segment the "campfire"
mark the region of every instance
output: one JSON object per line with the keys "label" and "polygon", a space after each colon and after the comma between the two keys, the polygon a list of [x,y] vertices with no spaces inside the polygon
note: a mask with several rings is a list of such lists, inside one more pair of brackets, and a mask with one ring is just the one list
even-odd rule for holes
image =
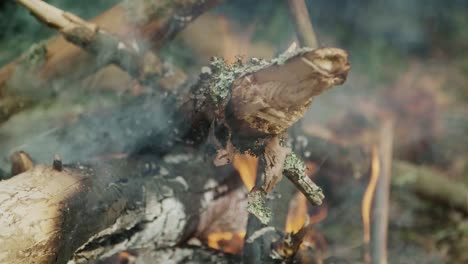
{"label": "campfire", "polygon": [[[351,41],[373,34],[367,24],[383,27],[415,18],[403,12],[404,19],[366,16],[377,7],[356,2],[354,8],[338,3],[343,12],[329,21],[333,5],[304,0],[264,1],[179,0],[175,1],[140,0],[95,4],[95,18],[80,9],[94,3],[57,6],[42,0],[20,0],[0,6],[2,17],[39,30],[55,30],[56,35],[44,41],[20,32],[13,35],[8,27],[0,38],[6,47],[17,40],[21,54],[0,51],[0,196],[0,263],[379,263],[466,263],[468,199],[467,172],[468,156],[465,81],[462,59],[454,57],[451,47],[464,41],[440,34],[439,22],[454,30],[450,19],[423,22],[423,34],[404,34],[400,41],[388,41],[387,34],[377,40],[366,40],[367,49]],[[418,53],[413,53],[409,36],[432,35]],[[402,32],[419,27],[398,27]]]}

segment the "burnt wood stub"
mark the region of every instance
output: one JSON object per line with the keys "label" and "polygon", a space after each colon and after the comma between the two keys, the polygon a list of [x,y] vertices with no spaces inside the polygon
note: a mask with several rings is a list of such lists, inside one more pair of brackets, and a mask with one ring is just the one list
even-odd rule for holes
{"label": "burnt wood stub", "polygon": [[249,133],[275,135],[281,134],[294,123],[303,116],[312,101],[312,98],[332,87],[344,83],[348,72],[350,68],[346,52],[340,49],[332,48],[323,48],[321,49],[303,49],[282,55],[263,68],[250,73],[248,71],[242,76],[233,82],[230,102],[231,110],[236,121],[231,122],[237,133]]}
{"label": "burnt wood stub", "polygon": [[14,176],[29,170],[34,166],[32,159],[29,155],[29,154],[23,151],[16,151],[10,155],[10,164],[11,162],[10,176]]}

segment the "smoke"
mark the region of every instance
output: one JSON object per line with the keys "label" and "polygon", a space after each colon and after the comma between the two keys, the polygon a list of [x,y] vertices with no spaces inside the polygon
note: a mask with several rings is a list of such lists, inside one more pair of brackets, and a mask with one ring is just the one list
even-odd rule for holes
{"label": "smoke", "polygon": [[[423,63],[441,54],[451,59],[456,50],[467,45],[468,34],[464,33],[467,23],[468,3],[464,1],[453,1],[447,2],[432,0],[361,1],[327,0],[307,1],[312,20],[322,45],[344,48],[350,52],[352,68],[349,79],[343,87],[336,88],[322,95],[313,103],[307,118],[308,122],[315,122],[325,124],[343,110],[361,101],[373,101],[378,104],[376,98],[380,92],[393,86],[408,69],[410,60],[418,60]],[[294,35],[293,29],[285,3],[276,1],[256,1],[240,0],[226,2],[214,11],[239,24],[239,28],[251,30],[252,41],[261,40],[268,42],[280,52],[289,45]],[[54,33],[11,0],[0,4],[0,28],[0,65],[18,56],[33,44],[48,37]],[[50,84],[54,89],[43,89],[38,93],[47,93],[52,91],[65,99],[78,110],[69,112],[77,114],[86,113],[121,103],[122,99],[111,92],[82,92],[91,90],[86,85],[92,85],[92,81],[84,85],[71,83],[65,79]],[[32,114],[21,123],[18,118],[0,128],[0,147],[6,151],[26,143],[26,138],[44,134],[53,129],[63,120],[59,118],[61,107],[68,107],[63,104],[57,108],[55,113],[44,114],[37,120],[39,114]],[[119,1],[104,0],[62,1],[54,0],[48,2],[87,19],[95,16]],[[183,59],[192,56],[177,46],[164,51],[171,54],[160,54],[176,61],[186,63],[183,68],[198,68],[197,61]],[[14,127],[28,123],[35,128],[20,136],[15,131]],[[126,5],[131,5],[131,1],[126,1]],[[459,85],[454,90],[463,88]],[[412,88],[410,83],[407,88]],[[3,158],[7,155],[2,153]]]}

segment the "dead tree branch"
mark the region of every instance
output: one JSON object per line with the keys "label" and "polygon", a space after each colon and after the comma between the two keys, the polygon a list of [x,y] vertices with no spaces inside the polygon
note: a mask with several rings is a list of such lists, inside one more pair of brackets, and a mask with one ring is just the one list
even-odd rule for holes
{"label": "dead tree branch", "polygon": [[389,205],[391,174],[391,169],[393,157],[393,133],[394,127],[393,120],[390,119],[384,120],[379,132],[379,152],[380,165],[379,176],[377,182],[372,209],[371,246],[371,255],[372,263],[378,263],[383,264],[388,263],[387,256],[387,241]]}
{"label": "dead tree branch", "polygon": [[289,10],[294,23],[296,32],[299,42],[300,46],[306,46],[312,48],[318,48],[319,46],[317,38],[309,16],[307,6],[304,0],[288,0]]}
{"label": "dead tree branch", "polygon": [[[21,57],[10,63],[0,69],[0,124],[16,113],[31,106],[40,99],[36,95],[38,90],[50,87],[52,82],[58,82],[66,76],[70,83],[95,73],[103,65],[95,62],[95,57],[70,43],[63,37],[58,36],[52,38],[46,42],[35,45]],[[138,0],[128,5],[120,4],[113,7],[94,19],[92,23],[127,43],[133,47],[133,43],[137,43],[142,53],[146,52],[144,42],[150,43],[153,50],[160,47],[169,40],[188,23],[207,10],[220,2],[219,0],[197,1],[161,1],[153,2]],[[158,84],[167,89],[179,86],[186,78],[185,74],[177,69],[165,74]],[[120,80],[125,80],[126,74],[123,72],[114,76]],[[138,16],[141,20],[135,20]],[[153,69],[157,69],[157,63]]]}
{"label": "dead tree branch", "polygon": [[[95,56],[100,56],[99,60],[102,65],[115,64],[127,72],[132,76],[138,79],[142,78],[145,79],[157,76],[162,74],[161,63],[153,53],[148,51],[142,52],[136,43],[131,44],[109,33],[92,23],[87,22],[80,18],[72,14],[59,9],[40,0],[16,0],[27,9],[40,21],[48,26],[61,32],[65,39],[91,53]],[[140,76],[141,73],[147,74],[151,76]]]}

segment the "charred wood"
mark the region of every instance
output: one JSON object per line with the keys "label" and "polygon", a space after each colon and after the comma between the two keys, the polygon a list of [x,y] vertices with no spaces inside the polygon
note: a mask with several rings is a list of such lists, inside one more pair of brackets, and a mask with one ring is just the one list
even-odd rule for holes
{"label": "charred wood", "polygon": [[[239,186],[239,182],[229,182],[213,169],[209,170],[201,157],[185,149],[166,156],[163,160],[148,156],[142,156],[137,159],[117,160],[92,164],[64,165],[62,171],[58,171],[49,166],[39,165],[28,171],[2,182],[0,186],[0,206],[2,213],[0,220],[2,251],[0,263],[64,263],[71,259],[76,263],[86,263],[91,260],[104,258],[122,250],[137,248],[159,249],[172,246],[182,242],[197,229],[197,224],[203,212],[220,196],[229,196],[230,192]],[[186,174],[186,169],[193,173]]]}
{"label": "charred wood", "polygon": [[[142,249],[134,251],[134,254],[128,259],[134,262],[128,262],[128,264],[135,263],[154,263],[177,264],[197,264],[210,263],[231,264],[240,263],[240,260],[238,256],[227,254],[222,252],[207,248],[191,246],[177,246],[177,247],[161,249],[158,250]],[[92,262],[95,264],[107,264],[117,263],[122,263],[122,258],[119,259],[119,254],[98,262]]]}

